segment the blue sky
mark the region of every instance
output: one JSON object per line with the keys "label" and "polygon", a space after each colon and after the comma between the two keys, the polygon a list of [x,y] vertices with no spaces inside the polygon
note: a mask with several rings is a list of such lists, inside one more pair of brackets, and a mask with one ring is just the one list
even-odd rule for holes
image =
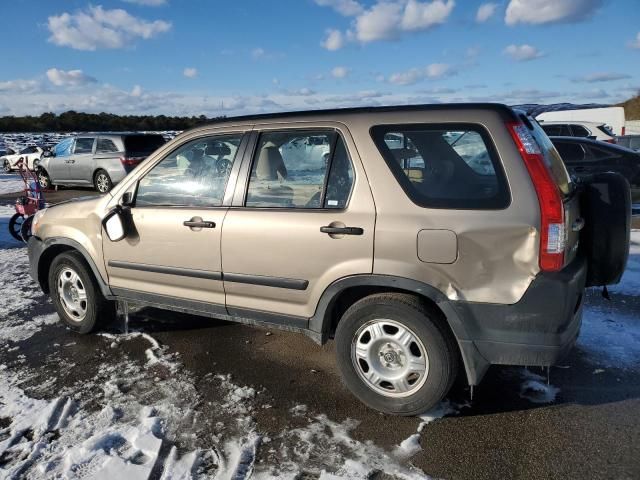
{"label": "blue sky", "polygon": [[553,103],[562,101],[612,103],[628,98],[640,89],[640,9],[638,0],[275,0],[271,1],[175,0],[97,0],[92,3],[79,0],[14,0],[0,2],[3,31],[0,47],[0,114],[35,114],[72,109],[93,112],[227,115],[255,112],[364,105],[470,101],[532,102]]}

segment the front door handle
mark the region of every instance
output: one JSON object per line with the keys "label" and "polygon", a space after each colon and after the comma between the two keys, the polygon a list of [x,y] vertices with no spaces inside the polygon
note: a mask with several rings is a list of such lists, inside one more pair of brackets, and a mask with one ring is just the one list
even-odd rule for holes
{"label": "front door handle", "polygon": [[326,226],[320,227],[320,232],[328,234],[343,235],[363,235],[364,231],[361,227],[348,227]]}
{"label": "front door handle", "polygon": [[193,229],[198,228],[215,228],[216,226],[215,222],[210,221],[206,221],[199,217],[194,217],[189,220],[183,222],[183,225]]}

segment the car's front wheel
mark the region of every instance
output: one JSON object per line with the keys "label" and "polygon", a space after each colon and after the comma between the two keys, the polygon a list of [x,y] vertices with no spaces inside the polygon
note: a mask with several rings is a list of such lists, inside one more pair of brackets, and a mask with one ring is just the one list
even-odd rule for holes
{"label": "car's front wheel", "polygon": [[418,415],[436,406],[449,391],[457,375],[458,357],[454,340],[442,325],[437,312],[410,295],[391,293],[371,295],[357,302],[347,310],[338,324],[336,335],[337,361],[344,381],[353,394],[370,407],[385,413],[403,415]]}
{"label": "car's front wheel", "polygon": [[111,190],[113,184],[107,172],[103,170],[98,170],[95,175],[94,180],[94,186],[97,191],[101,193],[105,193]]}
{"label": "car's front wheel", "polygon": [[106,300],[95,281],[92,273],[81,255],[77,252],[65,252],[56,257],[51,264],[48,277],[50,296],[60,318],[71,329],[81,334],[91,333],[98,325],[113,320],[116,311],[114,302]]}
{"label": "car's front wheel", "polygon": [[37,173],[38,183],[39,183],[41,188],[44,189],[48,189],[52,187],[52,183],[50,178],[46,171],[43,169],[38,169]]}

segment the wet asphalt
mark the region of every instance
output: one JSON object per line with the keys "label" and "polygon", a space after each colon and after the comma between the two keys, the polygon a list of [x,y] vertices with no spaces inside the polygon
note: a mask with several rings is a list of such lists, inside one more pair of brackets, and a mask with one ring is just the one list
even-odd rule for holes
{"label": "wet asphalt", "polygon": [[[561,390],[553,404],[536,404],[520,397],[521,369],[492,366],[470,403],[470,391],[459,381],[449,398],[457,404],[469,404],[454,415],[432,422],[421,431],[421,450],[408,461],[436,479],[640,479],[640,369],[600,368],[577,347],[550,375],[550,383]],[[255,387],[260,393],[260,402],[272,406],[254,411],[257,428],[264,435],[274,435],[291,426],[290,408],[304,403],[310,412],[323,413],[332,420],[356,419],[360,424],[351,433],[354,439],[371,442],[389,450],[417,431],[418,419],[386,416],[364,407],[343,386],[335,365],[333,341],[321,347],[303,335],[237,324],[146,308],[132,315],[131,328],[151,333],[170,352],[178,352],[180,362],[191,375],[204,404],[209,393],[205,377],[212,372],[230,374],[235,384]],[[17,350],[0,352],[0,360],[7,365],[27,365],[41,370],[42,378],[46,378],[48,368],[55,381],[48,391],[54,391],[92,378],[105,358],[112,354],[101,337],[75,335],[59,325],[50,325],[20,344]],[[640,298],[619,296],[610,303],[593,290],[587,293],[587,303],[640,319]],[[131,341],[121,345],[124,355],[143,360],[146,342]],[[47,196],[52,201],[93,193],[88,190],[62,190]],[[52,305],[43,298],[32,313],[53,313]],[[119,331],[118,323],[105,327],[111,331]]]}

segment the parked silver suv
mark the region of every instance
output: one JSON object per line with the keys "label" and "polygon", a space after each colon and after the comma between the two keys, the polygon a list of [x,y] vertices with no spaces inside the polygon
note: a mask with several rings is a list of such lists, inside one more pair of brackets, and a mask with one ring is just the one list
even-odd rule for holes
{"label": "parked silver suv", "polygon": [[54,185],[76,185],[80,186],[93,185],[95,189],[102,193],[107,192],[150,154],[165,143],[163,136],[158,134],[124,133],[110,134],[85,134],[67,138],[59,143],[49,152],[45,152],[38,168],[38,177],[42,187],[48,188]]}
{"label": "parked silver suv", "polygon": [[434,406],[448,391],[460,370],[470,385],[477,385],[491,364],[550,366],[560,360],[575,343],[580,328],[585,286],[605,285],[618,282],[625,268],[629,248],[630,190],[624,177],[602,172],[579,187],[568,176],[560,156],[537,122],[505,106],[488,104],[369,108],[232,118],[186,132],[161,148],[109,193],[94,199],[78,200],[41,210],[34,216],[29,252],[32,276],[51,297],[61,319],[74,331],[87,334],[114,316],[116,300],[306,333],[320,344],[335,337],[338,366],[347,385],[361,401],[383,412],[412,415]]}

